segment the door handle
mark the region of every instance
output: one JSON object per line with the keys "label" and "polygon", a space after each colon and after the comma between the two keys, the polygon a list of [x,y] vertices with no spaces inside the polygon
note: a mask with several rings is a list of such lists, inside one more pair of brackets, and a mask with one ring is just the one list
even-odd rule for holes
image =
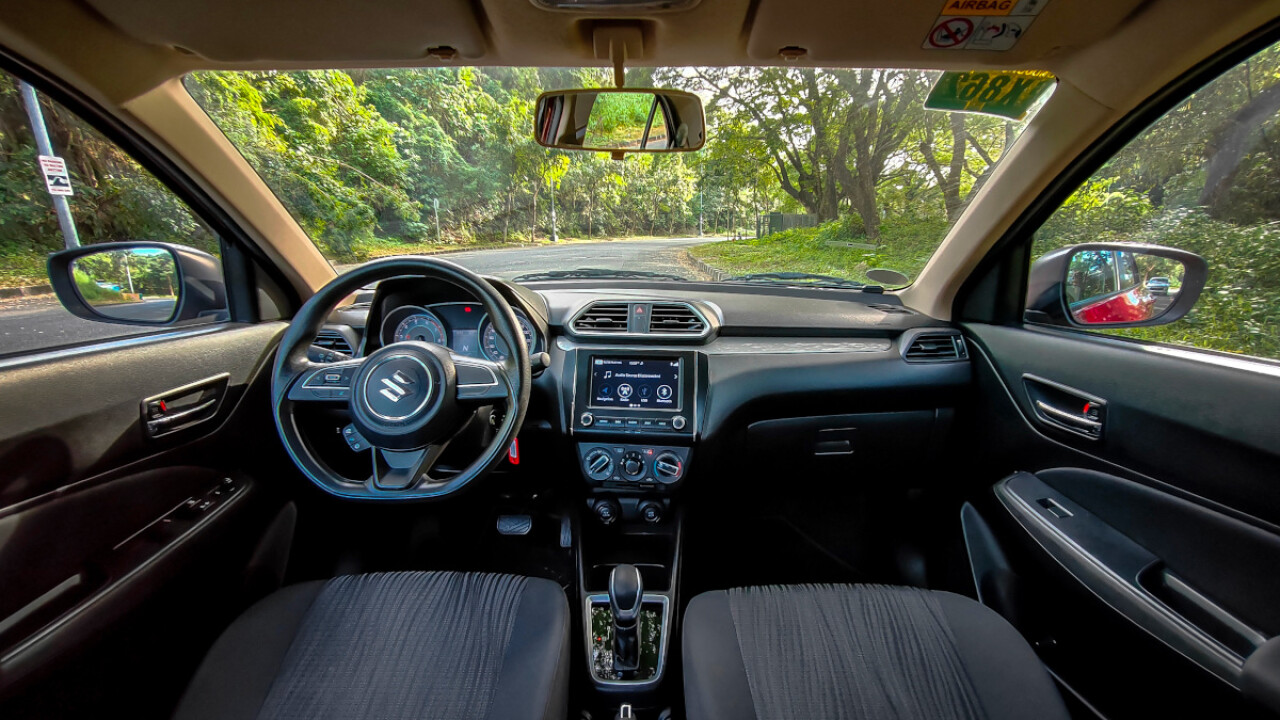
{"label": "door handle", "polygon": [[229,381],[229,374],[223,373],[145,399],[141,405],[142,420],[148,435],[155,438],[195,426],[216,417]]}
{"label": "door handle", "polygon": [[1082,414],[1078,414],[1057,408],[1048,404],[1041,400],[1036,400],[1035,404],[1038,411],[1047,415],[1052,419],[1092,433],[1099,433],[1103,424],[1099,421],[1094,420]]}
{"label": "door handle", "polygon": [[1101,438],[1105,422],[1107,401],[1080,390],[1029,374],[1023,374],[1023,382],[1035,419],[1042,424],[1094,440]]}

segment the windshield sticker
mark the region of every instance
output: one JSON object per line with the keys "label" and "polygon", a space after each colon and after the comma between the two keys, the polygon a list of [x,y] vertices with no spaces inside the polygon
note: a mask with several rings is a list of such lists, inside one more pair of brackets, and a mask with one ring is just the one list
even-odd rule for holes
{"label": "windshield sticker", "polygon": [[989,114],[1021,121],[1041,97],[1057,80],[1052,73],[1041,71],[1005,71],[959,72],[949,71],[943,73],[935,83],[924,104],[925,109],[957,112]]}
{"label": "windshield sticker", "polygon": [[1048,0],[947,0],[940,15],[935,21],[923,45],[924,49],[1006,51],[1012,49],[1046,4]]}

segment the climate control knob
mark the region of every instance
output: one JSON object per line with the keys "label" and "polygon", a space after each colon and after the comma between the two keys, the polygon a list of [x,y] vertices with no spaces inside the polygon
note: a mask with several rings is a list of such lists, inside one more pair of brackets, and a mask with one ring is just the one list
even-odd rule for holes
{"label": "climate control knob", "polygon": [[644,474],[645,466],[644,460],[639,452],[634,450],[626,453],[622,459],[621,468],[624,475],[632,478],[636,478]]}
{"label": "climate control knob", "polygon": [[660,454],[654,461],[653,471],[656,478],[661,482],[665,484],[670,484],[679,480],[683,473],[683,463],[679,456],[672,452],[668,451]]}
{"label": "climate control knob", "polygon": [[607,480],[612,476],[614,468],[614,461],[612,455],[606,450],[602,448],[592,448],[584,458],[584,468],[587,475],[590,479],[599,482]]}

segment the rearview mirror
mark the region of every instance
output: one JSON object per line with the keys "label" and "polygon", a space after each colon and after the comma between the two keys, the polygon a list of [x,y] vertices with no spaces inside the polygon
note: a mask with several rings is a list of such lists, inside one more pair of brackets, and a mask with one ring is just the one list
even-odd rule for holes
{"label": "rearview mirror", "polygon": [[682,91],[638,88],[600,89],[554,90],[541,95],[536,104],[534,137],[539,144],[549,148],[617,153],[638,152],[683,152],[700,149],[705,141],[705,121],[701,99],[696,95]]}
{"label": "rearview mirror", "polygon": [[59,300],[67,310],[82,318],[119,324],[160,326],[193,321],[227,319],[227,308],[224,277],[219,259],[193,248],[156,242],[118,242],[100,244],[66,250],[50,255],[48,263],[50,281]]}
{"label": "rearview mirror", "polygon": [[1207,273],[1207,264],[1201,256],[1185,251],[1158,246],[1128,243],[1090,243],[1054,250],[1033,264],[1030,274],[1025,321],[1075,327],[1138,327],[1168,324],[1181,318],[1191,309],[1203,289]]}

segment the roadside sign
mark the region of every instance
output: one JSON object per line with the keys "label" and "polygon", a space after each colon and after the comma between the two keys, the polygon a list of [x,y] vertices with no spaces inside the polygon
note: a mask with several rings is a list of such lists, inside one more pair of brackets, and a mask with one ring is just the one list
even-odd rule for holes
{"label": "roadside sign", "polygon": [[946,71],[938,78],[925,101],[925,109],[955,112],[980,113],[1021,120],[1040,97],[1055,84],[1056,78],[1052,73],[1041,71],[998,71],[964,72]]}
{"label": "roadside sign", "polygon": [[38,160],[46,182],[47,191],[52,195],[61,196],[71,196],[73,193],[65,161],[61,157],[40,155]]}

